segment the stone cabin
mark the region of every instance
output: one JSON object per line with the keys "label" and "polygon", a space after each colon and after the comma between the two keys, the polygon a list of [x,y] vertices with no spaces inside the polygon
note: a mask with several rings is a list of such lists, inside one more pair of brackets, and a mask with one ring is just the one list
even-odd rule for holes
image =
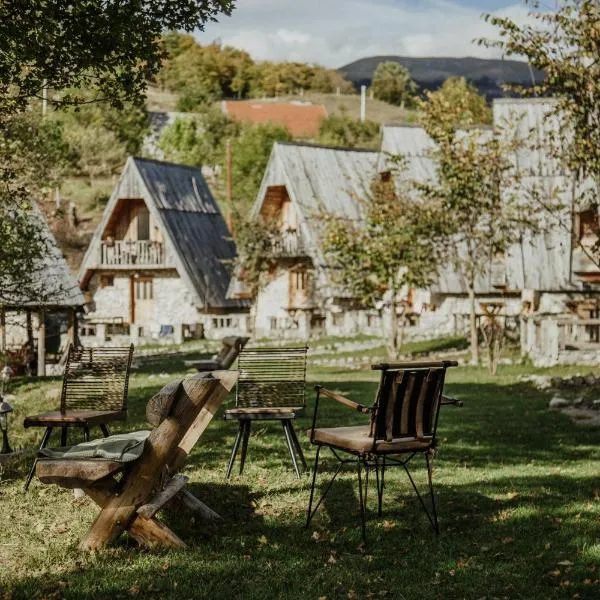
{"label": "stone cabin", "polygon": [[[572,174],[564,172],[549,152],[550,144],[560,140],[558,121],[547,116],[554,106],[553,99],[502,99],[493,101],[493,129],[481,129],[482,139],[493,134],[526,140],[526,146],[509,158],[521,177],[519,189],[524,202],[530,202],[532,189],[546,202],[557,202],[563,205],[562,213],[550,217],[544,214],[540,233],[524,235],[522,240],[508,248],[505,253],[490,256],[488,265],[476,282],[476,295],[481,319],[484,305],[500,305],[502,318],[520,337],[522,353],[539,366],[587,362],[596,365],[600,359],[600,269],[586,252],[598,238],[598,212],[596,207],[581,204],[581,191],[593,184],[589,180],[578,187],[574,185]],[[417,295],[424,301],[413,309],[418,316],[415,331],[424,337],[463,332],[467,325],[468,306],[467,289],[458,272],[447,266],[442,266],[436,284]],[[382,174],[389,170],[389,155],[403,155],[406,160],[406,172],[401,176],[420,181],[436,178],[436,165],[429,152],[436,146],[421,127],[392,126],[383,128],[382,150],[377,169]]]}
{"label": "stone cabin", "polygon": [[[268,276],[268,282],[253,300],[255,336],[305,338],[318,335],[350,335],[362,332],[380,334],[379,312],[358,307],[350,296],[334,282],[321,245],[321,222],[323,213],[330,213],[352,219],[361,219],[361,204],[368,196],[371,179],[375,173],[378,152],[368,150],[344,149],[298,143],[278,143],[274,145],[251,215],[277,225],[281,233],[278,265]],[[248,297],[242,278],[232,280],[228,295],[232,298]]]}
{"label": "stone cabin", "polygon": [[153,160],[130,157],[127,162],[119,180],[106,206],[100,223],[87,250],[79,272],[80,285],[90,301],[90,309],[81,326],[81,341],[86,345],[171,342],[180,343],[185,340],[202,337],[217,338],[247,330],[248,302],[242,299],[227,299],[226,294],[236,250],[225,221],[199,169]]}

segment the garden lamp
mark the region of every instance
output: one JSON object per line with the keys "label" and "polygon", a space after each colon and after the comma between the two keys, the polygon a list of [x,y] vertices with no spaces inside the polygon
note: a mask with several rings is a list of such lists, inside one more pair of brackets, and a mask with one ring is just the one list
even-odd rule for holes
{"label": "garden lamp", "polygon": [[3,400],[0,395],[0,429],[2,432],[2,446],[0,450],[0,454],[9,454],[13,452],[9,444],[8,435],[9,413],[13,412],[12,406]]}

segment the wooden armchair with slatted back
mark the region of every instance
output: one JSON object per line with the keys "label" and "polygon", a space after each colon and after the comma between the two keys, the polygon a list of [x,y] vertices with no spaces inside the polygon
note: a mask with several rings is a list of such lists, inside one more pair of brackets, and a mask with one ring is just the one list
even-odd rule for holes
{"label": "wooden armchair with slatted back", "polygon": [[[432,527],[439,533],[439,527],[432,480],[432,466],[433,452],[436,446],[436,437],[440,405],[446,404],[463,405],[460,401],[443,396],[444,381],[447,368],[457,366],[456,361],[426,362],[385,363],[371,366],[382,373],[374,403],[370,407],[354,401],[320,386],[316,386],[317,394],[310,436],[311,441],[317,448],[306,525],[308,525],[344,465],[354,463],[358,466],[359,495],[362,535],[365,540],[366,504],[369,471],[375,471],[378,502],[378,514],[381,515],[386,466],[403,466]],[[361,425],[338,427],[317,427],[319,400],[323,397],[334,400],[351,409],[370,417],[370,422]],[[313,509],[314,493],[318,469],[320,449],[328,446],[339,461],[339,465],[323,494]],[[429,490],[431,509],[427,507],[406,465],[418,454],[424,455],[427,465]]]}
{"label": "wooden armchair with slatted back", "polygon": [[239,426],[227,470],[227,478],[230,476],[236,456],[241,444],[240,475],[243,471],[252,422],[257,420],[270,421],[279,420],[282,424],[288,448],[297,476],[301,477],[297,458],[307,470],[307,465],[299,442],[293,426],[292,421],[303,413],[305,406],[305,387],[307,346],[300,347],[281,347],[244,349],[240,354],[238,360],[238,369],[239,375],[236,391],[236,407],[225,412],[225,420],[238,420]]}
{"label": "wooden armchair with slatted back", "polygon": [[[54,429],[61,429],[61,446],[67,446],[68,429],[73,428],[82,428],[84,440],[88,441],[90,428],[98,425],[105,437],[110,436],[109,423],[127,419],[127,406],[128,384],[134,348],[133,344],[127,347],[85,347],[70,345],[64,371],[60,407],[58,411],[28,416],[24,419],[24,427],[44,427],[45,431],[39,449],[46,447]],[[26,491],[32,479],[35,469],[35,460],[25,485]]]}

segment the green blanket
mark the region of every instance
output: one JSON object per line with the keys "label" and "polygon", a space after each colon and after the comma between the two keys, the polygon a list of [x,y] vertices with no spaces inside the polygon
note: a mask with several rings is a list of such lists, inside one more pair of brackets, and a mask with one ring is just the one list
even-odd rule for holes
{"label": "green blanket", "polygon": [[113,435],[106,437],[81,443],[70,447],[50,448],[41,449],[40,452],[44,457],[59,459],[103,459],[121,462],[129,462],[137,460],[142,454],[145,442],[151,431],[141,430],[133,432]]}

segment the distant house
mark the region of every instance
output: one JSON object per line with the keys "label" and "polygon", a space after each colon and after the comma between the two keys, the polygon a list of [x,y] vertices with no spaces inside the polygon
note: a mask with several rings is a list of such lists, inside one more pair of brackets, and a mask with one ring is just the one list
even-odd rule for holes
{"label": "distant house", "polygon": [[181,342],[186,339],[203,336],[218,337],[246,329],[247,301],[226,299],[226,293],[236,249],[222,215],[203,178],[199,169],[141,158],[129,158],[86,253],[79,272],[80,285],[92,301],[92,309],[86,316],[82,329],[82,340],[88,344],[163,341]]}
{"label": "distant house", "polygon": [[308,103],[248,100],[238,100],[234,101],[221,101],[222,112],[233,120],[242,122],[256,124],[269,122],[285,126],[293,138],[313,138],[318,135],[321,121],[327,117],[325,106]]}
{"label": "distant house", "polygon": [[[256,336],[307,338],[314,335],[346,335],[362,332],[380,333],[379,313],[358,306],[352,297],[335,282],[325,256],[321,241],[322,214],[330,213],[350,219],[361,219],[361,202],[368,197],[371,179],[375,173],[378,153],[370,150],[344,149],[304,144],[279,142],[274,144],[262,183],[252,210],[252,215],[277,225],[281,233],[280,258],[277,267],[268,274],[268,282],[254,300]],[[233,298],[245,296],[246,292],[243,281],[233,280],[228,295]]]}
{"label": "distant house", "polygon": [[77,343],[77,324],[78,314],[83,312],[84,298],[48,225],[39,207],[33,203],[30,215],[33,225],[45,242],[46,251],[32,266],[31,281],[20,287],[12,282],[2,282],[4,290],[11,289],[11,293],[4,293],[0,305],[0,354],[8,353],[8,361],[40,375],[46,375],[46,364],[50,354],[56,363],[69,343]]}
{"label": "distant house", "polygon": [[[540,366],[587,362],[596,365],[600,359],[600,268],[590,257],[589,250],[598,239],[599,219],[597,206],[582,205],[579,192],[592,182],[583,182],[580,187],[574,186],[573,175],[565,171],[549,151],[550,144],[561,143],[557,119],[547,115],[555,106],[553,99],[502,99],[493,102],[494,130],[500,134],[532,142],[539,148],[524,147],[509,157],[520,177],[520,188],[524,202],[529,202],[528,190],[535,188],[543,200],[559,199],[564,208],[561,214],[552,218],[546,217],[543,231],[537,234],[527,234],[503,253],[493,255],[477,279],[475,288],[480,317],[486,304],[502,305],[502,316],[520,332],[522,352]],[[425,294],[425,303],[417,309],[420,314],[417,329],[425,336],[464,331],[467,323],[468,307],[467,288],[459,273],[447,266],[440,268],[438,281]],[[421,181],[435,178],[436,164],[429,154],[434,144],[421,127],[384,127],[381,154],[377,170],[382,174],[390,170],[390,155],[403,155],[406,159],[406,171],[403,176]],[[488,129],[482,129],[482,139],[493,133]]]}

